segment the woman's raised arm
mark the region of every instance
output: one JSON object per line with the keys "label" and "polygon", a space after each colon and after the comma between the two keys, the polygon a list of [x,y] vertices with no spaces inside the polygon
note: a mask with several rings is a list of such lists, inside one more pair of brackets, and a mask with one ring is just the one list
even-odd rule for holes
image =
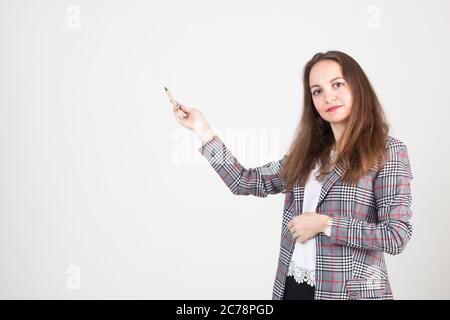
{"label": "woman's raised arm", "polygon": [[232,154],[222,141],[210,128],[204,116],[198,109],[190,107],[177,103],[173,108],[174,115],[178,123],[196,133],[202,143],[199,152],[208,160],[212,167],[219,175],[233,194],[240,195],[252,195],[260,197],[265,197],[269,194],[276,194],[284,191],[285,186],[282,180],[279,176],[284,158],[277,161],[270,162],[260,167],[245,169]]}
{"label": "woman's raised arm", "polygon": [[271,162],[259,167],[248,169],[242,166],[218,136],[214,135],[212,139],[207,142],[200,147],[199,152],[208,160],[212,167],[219,175],[233,194],[238,195],[252,195],[260,197],[265,197],[270,194],[276,194],[284,191],[285,186],[279,175],[281,170],[284,158],[280,160]]}

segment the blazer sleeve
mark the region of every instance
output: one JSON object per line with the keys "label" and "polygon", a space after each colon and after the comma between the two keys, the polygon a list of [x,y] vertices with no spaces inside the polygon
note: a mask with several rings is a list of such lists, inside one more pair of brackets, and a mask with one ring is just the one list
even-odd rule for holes
{"label": "blazer sleeve", "polygon": [[285,185],[279,175],[284,160],[286,156],[281,160],[270,162],[260,167],[252,168],[248,169],[242,166],[236,158],[232,154],[221,139],[216,134],[214,137],[199,148],[199,152],[207,159],[210,164],[233,194],[238,195],[251,195],[259,197],[266,197],[270,194],[276,194],[284,191]]}
{"label": "blazer sleeve", "polygon": [[375,177],[373,185],[374,197],[376,202],[378,223],[370,223],[349,217],[337,215],[333,217],[333,221],[331,229],[330,241],[335,244],[346,245],[355,248],[382,251],[394,255],[401,253],[412,236],[413,229],[410,220],[412,216],[411,206],[412,202],[412,198],[410,186],[410,182],[413,178],[411,171],[406,144],[402,144],[394,150],[390,149],[387,160],[379,171]]}

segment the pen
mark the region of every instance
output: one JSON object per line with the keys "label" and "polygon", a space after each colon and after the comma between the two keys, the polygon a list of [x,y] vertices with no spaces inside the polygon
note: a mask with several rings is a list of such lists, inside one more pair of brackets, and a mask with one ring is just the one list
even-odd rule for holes
{"label": "pen", "polygon": [[167,94],[169,98],[171,103],[176,107],[177,107],[178,110],[180,107],[173,97],[170,91],[164,86],[165,91]]}

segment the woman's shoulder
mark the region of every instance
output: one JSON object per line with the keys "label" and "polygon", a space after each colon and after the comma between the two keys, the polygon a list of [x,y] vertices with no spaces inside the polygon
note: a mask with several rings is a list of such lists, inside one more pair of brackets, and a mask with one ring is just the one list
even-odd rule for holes
{"label": "woman's shoulder", "polygon": [[411,171],[408,150],[406,143],[395,137],[388,135],[386,141],[387,152],[386,152],[384,157],[383,162],[379,168],[380,172],[384,166],[388,161],[396,163],[395,167],[391,164],[385,167],[384,169],[392,172],[396,172],[403,175],[406,175],[412,179],[413,177]]}
{"label": "woman's shoulder", "polygon": [[408,149],[406,143],[395,137],[388,135],[386,140],[387,152],[385,153],[384,162],[390,161],[394,161],[408,166],[410,165],[409,160]]}
{"label": "woman's shoulder", "polygon": [[386,147],[390,152],[394,152],[394,153],[400,150],[404,150],[408,148],[407,147],[406,143],[397,138],[390,135],[387,135],[386,142]]}

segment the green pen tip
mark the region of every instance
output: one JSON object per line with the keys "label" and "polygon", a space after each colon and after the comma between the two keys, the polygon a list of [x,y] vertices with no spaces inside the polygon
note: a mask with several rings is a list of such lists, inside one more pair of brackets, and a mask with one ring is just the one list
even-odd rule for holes
{"label": "green pen tip", "polygon": [[165,91],[168,91],[168,89],[164,86]]}

